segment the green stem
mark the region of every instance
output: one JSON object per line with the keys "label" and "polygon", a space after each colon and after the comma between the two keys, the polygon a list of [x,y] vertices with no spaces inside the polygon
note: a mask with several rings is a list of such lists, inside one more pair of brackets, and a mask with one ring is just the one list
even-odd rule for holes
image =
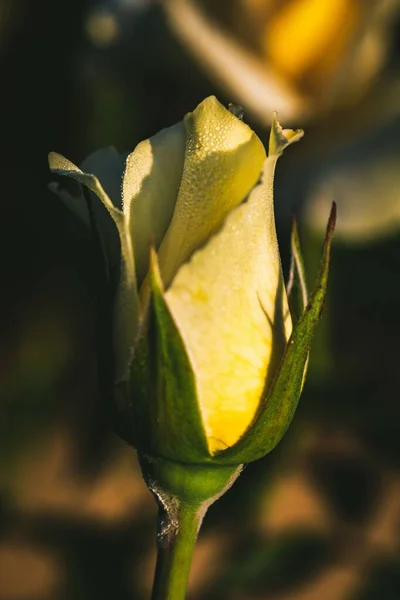
{"label": "green stem", "polygon": [[197,536],[207,505],[183,503],[175,499],[173,503],[165,504],[159,501],[158,540],[158,552],[153,591],[151,600],[184,600],[186,593],[193,554]]}
{"label": "green stem", "polygon": [[233,483],[240,473],[242,465],[185,464],[138,453],[139,460],[145,482],[157,500],[159,508],[158,531],[158,553],[152,600],[184,600],[188,582],[191,563],[198,531],[208,507],[222,495]]}

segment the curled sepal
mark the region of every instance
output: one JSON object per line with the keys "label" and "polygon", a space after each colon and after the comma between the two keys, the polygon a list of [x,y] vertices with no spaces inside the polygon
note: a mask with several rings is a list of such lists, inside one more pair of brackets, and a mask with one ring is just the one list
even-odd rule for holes
{"label": "curled sepal", "polygon": [[131,368],[130,388],[132,425],[140,423],[134,434],[135,439],[131,440],[143,453],[185,463],[203,463],[210,458],[197,397],[195,376],[184,343],[165,301],[162,282],[159,271],[156,252],[152,249],[148,276],[149,294],[148,314],[144,323]]}
{"label": "curled sepal", "polygon": [[[309,293],[308,293],[305,270],[303,258],[300,243],[296,218],[294,216],[292,221],[291,244],[291,261],[288,282],[286,288],[290,305],[293,313],[293,308],[300,309],[295,312],[298,314],[302,314],[307,306]],[[298,306],[293,307],[293,297],[294,293],[297,296]]]}
{"label": "curled sepal", "polygon": [[315,285],[308,304],[299,320],[294,328],[276,377],[267,395],[259,413],[250,427],[238,443],[214,457],[219,464],[236,464],[254,461],[266,455],[278,444],[291,422],[299,400],[304,380],[304,374],[307,363],[312,337],[324,306],[327,286],[329,268],[331,244],[336,221],[336,205],[333,203],[328,222],[320,268]]}

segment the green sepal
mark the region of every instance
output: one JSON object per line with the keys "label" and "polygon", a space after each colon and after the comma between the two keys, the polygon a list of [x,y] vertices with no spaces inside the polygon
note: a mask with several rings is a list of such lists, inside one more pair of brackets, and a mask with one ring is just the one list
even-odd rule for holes
{"label": "green sepal", "polygon": [[308,293],[304,262],[301,250],[297,221],[294,215],[292,220],[291,243],[291,259],[289,276],[286,288],[287,294],[292,315],[292,318],[303,313],[308,303],[309,292]]}
{"label": "green sepal", "polygon": [[331,244],[336,221],[336,205],[333,203],[328,222],[320,268],[315,285],[308,304],[294,328],[276,377],[266,396],[260,411],[253,423],[241,439],[233,446],[215,456],[214,460],[220,464],[236,464],[250,462],[261,458],[267,454],[279,443],[291,422],[298,404],[303,385],[304,374],[307,363],[312,338],[323,309],[326,293],[328,278]]}
{"label": "green sepal", "polygon": [[184,343],[165,301],[163,291],[163,286],[159,272],[156,253],[152,249],[148,279],[149,292],[147,312],[131,364],[129,403],[130,422],[133,429],[138,424],[134,432],[134,439],[126,440],[139,448],[142,453],[184,463],[201,463],[211,461],[198,402],[195,376]]}
{"label": "green sepal", "polygon": [[242,470],[242,465],[190,464],[186,464],[148,456],[139,452],[138,456],[143,475],[148,486],[154,493],[159,490],[185,503],[198,504],[214,499],[224,493],[236,479]]}

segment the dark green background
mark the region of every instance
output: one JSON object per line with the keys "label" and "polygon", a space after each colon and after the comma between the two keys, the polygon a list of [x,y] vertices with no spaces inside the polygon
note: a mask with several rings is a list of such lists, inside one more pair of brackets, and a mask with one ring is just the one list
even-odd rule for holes
{"label": "dark green background", "polygon": [[[214,92],[225,104],[232,100],[203,75],[168,30],[159,7],[153,5],[124,24],[124,35],[116,45],[100,49],[90,43],[83,28],[90,2],[71,0],[67,3],[23,0],[1,0],[0,41],[1,228],[0,453],[0,549],[18,540],[54,554],[63,563],[66,574],[55,598],[77,600],[142,598],[140,565],[155,541],[152,509],[106,525],[59,511],[26,512],[18,503],[16,490],[30,456],[61,425],[73,441],[70,478],[89,487],[122,449],[111,432],[108,410],[110,383],[110,291],[106,286],[100,256],[90,234],[48,189],[47,152],[56,150],[78,163],[95,148],[112,144],[125,151],[162,128],[177,121],[207,95]],[[372,544],[371,557],[364,561],[372,521],[385,509],[385,498],[398,492],[400,457],[399,427],[400,407],[400,234],[358,246],[334,243],[328,301],[311,362],[310,376],[293,426],[276,452],[247,468],[232,490],[209,512],[203,535],[221,532],[230,536],[218,577],[197,598],[279,598],[310,582],[334,564],[363,570],[362,584],[350,594],[336,596],[334,600],[394,600],[400,597],[398,538],[400,502],[391,529],[394,541],[390,550]],[[311,184],[333,161],[347,162],[357,153],[379,153],[379,140],[390,140],[388,152],[398,153],[399,121],[378,128],[369,136],[342,143],[319,146],[322,131],[335,132],[340,140],[340,119],[333,114],[330,120],[309,124],[306,139],[288,151],[278,168],[276,198],[283,263],[288,266],[289,212],[299,210]],[[315,489],[335,525],[327,534],[296,526],[270,538],[260,534],[253,516],[259,497],[271,488],[279,471],[300,473]],[[321,240],[303,230],[303,241],[310,273],[316,272]],[[398,69],[398,48],[394,47],[388,68]],[[261,124],[251,123],[265,141],[268,133]],[[31,593],[20,600],[42,599]],[[0,582],[0,600],[7,599]],[[17,577],[30,577],[24,570]],[[132,477],[139,478],[132,465]]]}

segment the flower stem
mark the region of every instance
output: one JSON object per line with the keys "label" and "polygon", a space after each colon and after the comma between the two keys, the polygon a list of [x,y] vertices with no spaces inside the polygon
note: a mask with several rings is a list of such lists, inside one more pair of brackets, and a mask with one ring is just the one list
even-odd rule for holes
{"label": "flower stem", "polygon": [[152,600],[184,600],[186,593],[192,559],[198,531],[208,504],[195,504],[183,503],[175,499],[173,503],[159,502],[158,534],[157,538],[158,544],[157,562],[152,596]]}

